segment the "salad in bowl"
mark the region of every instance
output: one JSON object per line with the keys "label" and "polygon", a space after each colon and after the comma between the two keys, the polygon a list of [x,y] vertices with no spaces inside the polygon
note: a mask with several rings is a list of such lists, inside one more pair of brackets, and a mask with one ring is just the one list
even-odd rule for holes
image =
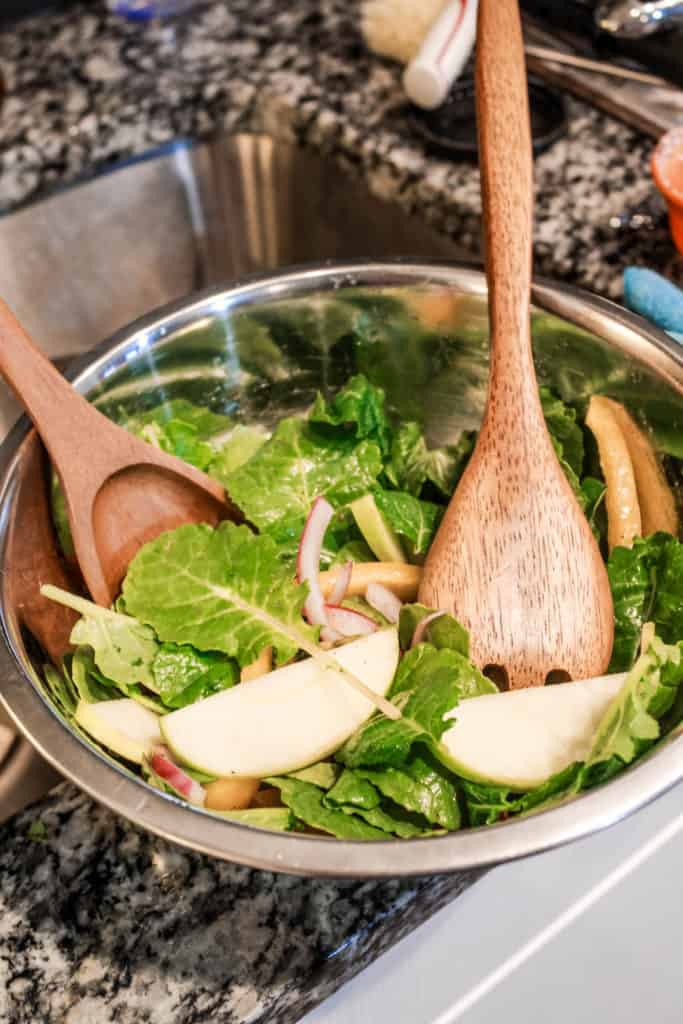
{"label": "salad in bowl", "polygon": [[[242,365],[260,367],[239,384],[250,400],[238,403],[221,391],[198,395],[185,386],[138,403],[131,388],[110,388],[97,399],[105,411],[138,436],[219,479],[245,521],[182,526],[143,546],[128,567],[119,598],[111,608],[98,607],[81,591],[43,585],[43,597],[77,612],[69,652],[58,665],[43,665],[44,692],[71,729],[159,791],[216,816],[260,828],[355,840],[417,839],[499,823],[555,806],[616,776],[677,730],[683,719],[683,547],[678,538],[680,467],[676,427],[648,420],[610,364],[593,395],[572,381],[571,360],[542,375],[541,403],[558,458],[605,557],[614,602],[615,642],[607,675],[507,692],[469,660],[469,633],[452,615],[417,603],[422,565],[474,445],[487,367],[473,355],[482,341],[456,329],[463,303],[445,289],[424,289],[399,298],[390,288],[368,297],[354,288],[305,307],[293,301],[267,306],[268,314],[238,313],[231,322]],[[318,373],[293,380],[287,369],[287,345],[303,337],[336,368],[321,388]],[[443,388],[460,405],[457,426],[439,415],[439,393],[432,397],[440,430],[426,430],[430,396],[422,365],[439,361]],[[58,479],[52,478],[52,514],[63,557],[73,563],[73,549]],[[257,415],[263,377],[280,398],[277,414]]]}

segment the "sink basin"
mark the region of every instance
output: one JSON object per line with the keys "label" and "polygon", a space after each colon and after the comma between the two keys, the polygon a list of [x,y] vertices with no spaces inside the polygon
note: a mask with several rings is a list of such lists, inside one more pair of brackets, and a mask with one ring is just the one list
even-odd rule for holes
{"label": "sink basin", "polygon": [[[197,145],[180,142],[0,217],[0,273],[4,297],[39,344],[60,366],[149,311],[202,289],[279,266],[323,260],[396,256],[455,259],[462,254],[454,244],[399,208],[373,196],[363,184],[331,162],[307,150],[266,135],[240,134]],[[59,778],[22,739],[13,738],[0,708],[0,821],[49,789]],[[19,406],[0,381],[0,440],[20,414]]]}

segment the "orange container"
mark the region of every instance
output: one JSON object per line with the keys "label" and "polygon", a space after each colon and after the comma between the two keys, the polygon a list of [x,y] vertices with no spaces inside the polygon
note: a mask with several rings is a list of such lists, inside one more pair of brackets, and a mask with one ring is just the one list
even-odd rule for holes
{"label": "orange container", "polygon": [[666,199],[668,206],[671,236],[679,252],[683,255],[683,126],[671,130],[662,137],[655,150],[652,159],[652,172],[657,186]]}

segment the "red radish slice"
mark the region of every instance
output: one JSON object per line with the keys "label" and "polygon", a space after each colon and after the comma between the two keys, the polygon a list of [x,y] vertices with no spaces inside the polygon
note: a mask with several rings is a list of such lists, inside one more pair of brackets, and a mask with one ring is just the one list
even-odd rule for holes
{"label": "red radish slice", "polygon": [[378,625],[370,618],[362,613],[354,610],[328,604],[326,608],[327,615],[330,626],[344,637],[367,635],[378,630]]}
{"label": "red radish slice", "polygon": [[198,806],[203,806],[205,801],[205,789],[181,769],[171,760],[165,747],[156,748],[152,756],[150,764],[153,771],[189,802]]}
{"label": "red radish slice", "polygon": [[402,602],[393,592],[383,585],[372,581],[367,587],[365,597],[368,603],[391,623],[397,623],[399,619],[400,613],[402,606]]}
{"label": "red radish slice", "polygon": [[443,611],[436,611],[422,619],[415,629],[410,646],[411,649],[423,640],[428,626],[432,622],[447,613]]}
{"label": "red radish slice", "polygon": [[354,562],[351,560],[345,563],[329,596],[327,603],[331,605],[340,605],[345,598],[351,579]]}
{"label": "red radish slice", "polygon": [[335,511],[326,499],[319,497],[314,500],[303,530],[297,557],[297,578],[299,582],[307,582],[309,586],[309,593],[304,606],[304,615],[312,625],[327,625],[325,602],[319,582],[320,558],[324,535]]}

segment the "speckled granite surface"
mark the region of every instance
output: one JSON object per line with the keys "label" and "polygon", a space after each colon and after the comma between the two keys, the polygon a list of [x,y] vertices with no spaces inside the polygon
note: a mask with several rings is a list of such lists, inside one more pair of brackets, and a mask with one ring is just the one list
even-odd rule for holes
{"label": "speckled granite surface", "polygon": [[474,881],[474,876],[404,881],[334,883],[293,878],[230,865],[184,851],[123,822],[66,784],[53,795],[0,829],[0,1020],[5,1024],[36,1024],[44,1021],[72,1024],[237,1024],[242,1021],[275,1024],[294,1021]]}
{"label": "speckled granite surface", "polygon": [[[480,209],[478,173],[469,165],[425,157],[423,146],[410,127],[396,64],[375,58],[365,50],[358,31],[358,0],[301,0],[289,6],[270,0],[238,0],[208,4],[185,21],[142,26],[105,13],[101,0],[76,6],[66,15],[27,20],[0,35],[0,64],[10,92],[0,116],[0,206],[7,208],[67,180],[179,136],[205,136],[216,130],[263,129],[291,134],[357,168],[375,192],[397,200],[477,252]],[[537,270],[618,298],[623,265],[642,262],[682,277],[681,265],[675,261],[660,202],[655,198],[647,167],[652,142],[583,105],[571,102],[569,133],[537,160],[536,255]],[[612,221],[645,201],[655,217],[654,231],[618,230]]]}
{"label": "speckled granite surface", "polygon": [[[471,876],[400,882],[339,884],[306,881],[225,865],[181,850],[131,827],[67,785],[0,829],[0,1021],[25,1022],[192,1024],[196,1022],[291,1022],[474,880]],[[8,210],[59,185],[180,136],[203,137],[217,130],[271,130],[323,150],[364,177],[375,193],[398,201],[477,253],[480,207],[478,175],[474,167],[427,157],[410,128],[395,66],[366,54],[357,31],[357,4],[348,0],[300,0],[293,6],[270,0],[239,0],[209,4],[185,23],[139,26],[112,17],[97,0],[59,17],[34,18],[0,34],[0,64],[9,92],[0,114],[0,207]],[[573,101],[568,135],[537,160],[536,264],[539,271],[618,297],[622,267],[637,261],[682,276],[646,171],[651,142]],[[647,233],[615,228],[614,219],[645,202],[655,224]]]}

